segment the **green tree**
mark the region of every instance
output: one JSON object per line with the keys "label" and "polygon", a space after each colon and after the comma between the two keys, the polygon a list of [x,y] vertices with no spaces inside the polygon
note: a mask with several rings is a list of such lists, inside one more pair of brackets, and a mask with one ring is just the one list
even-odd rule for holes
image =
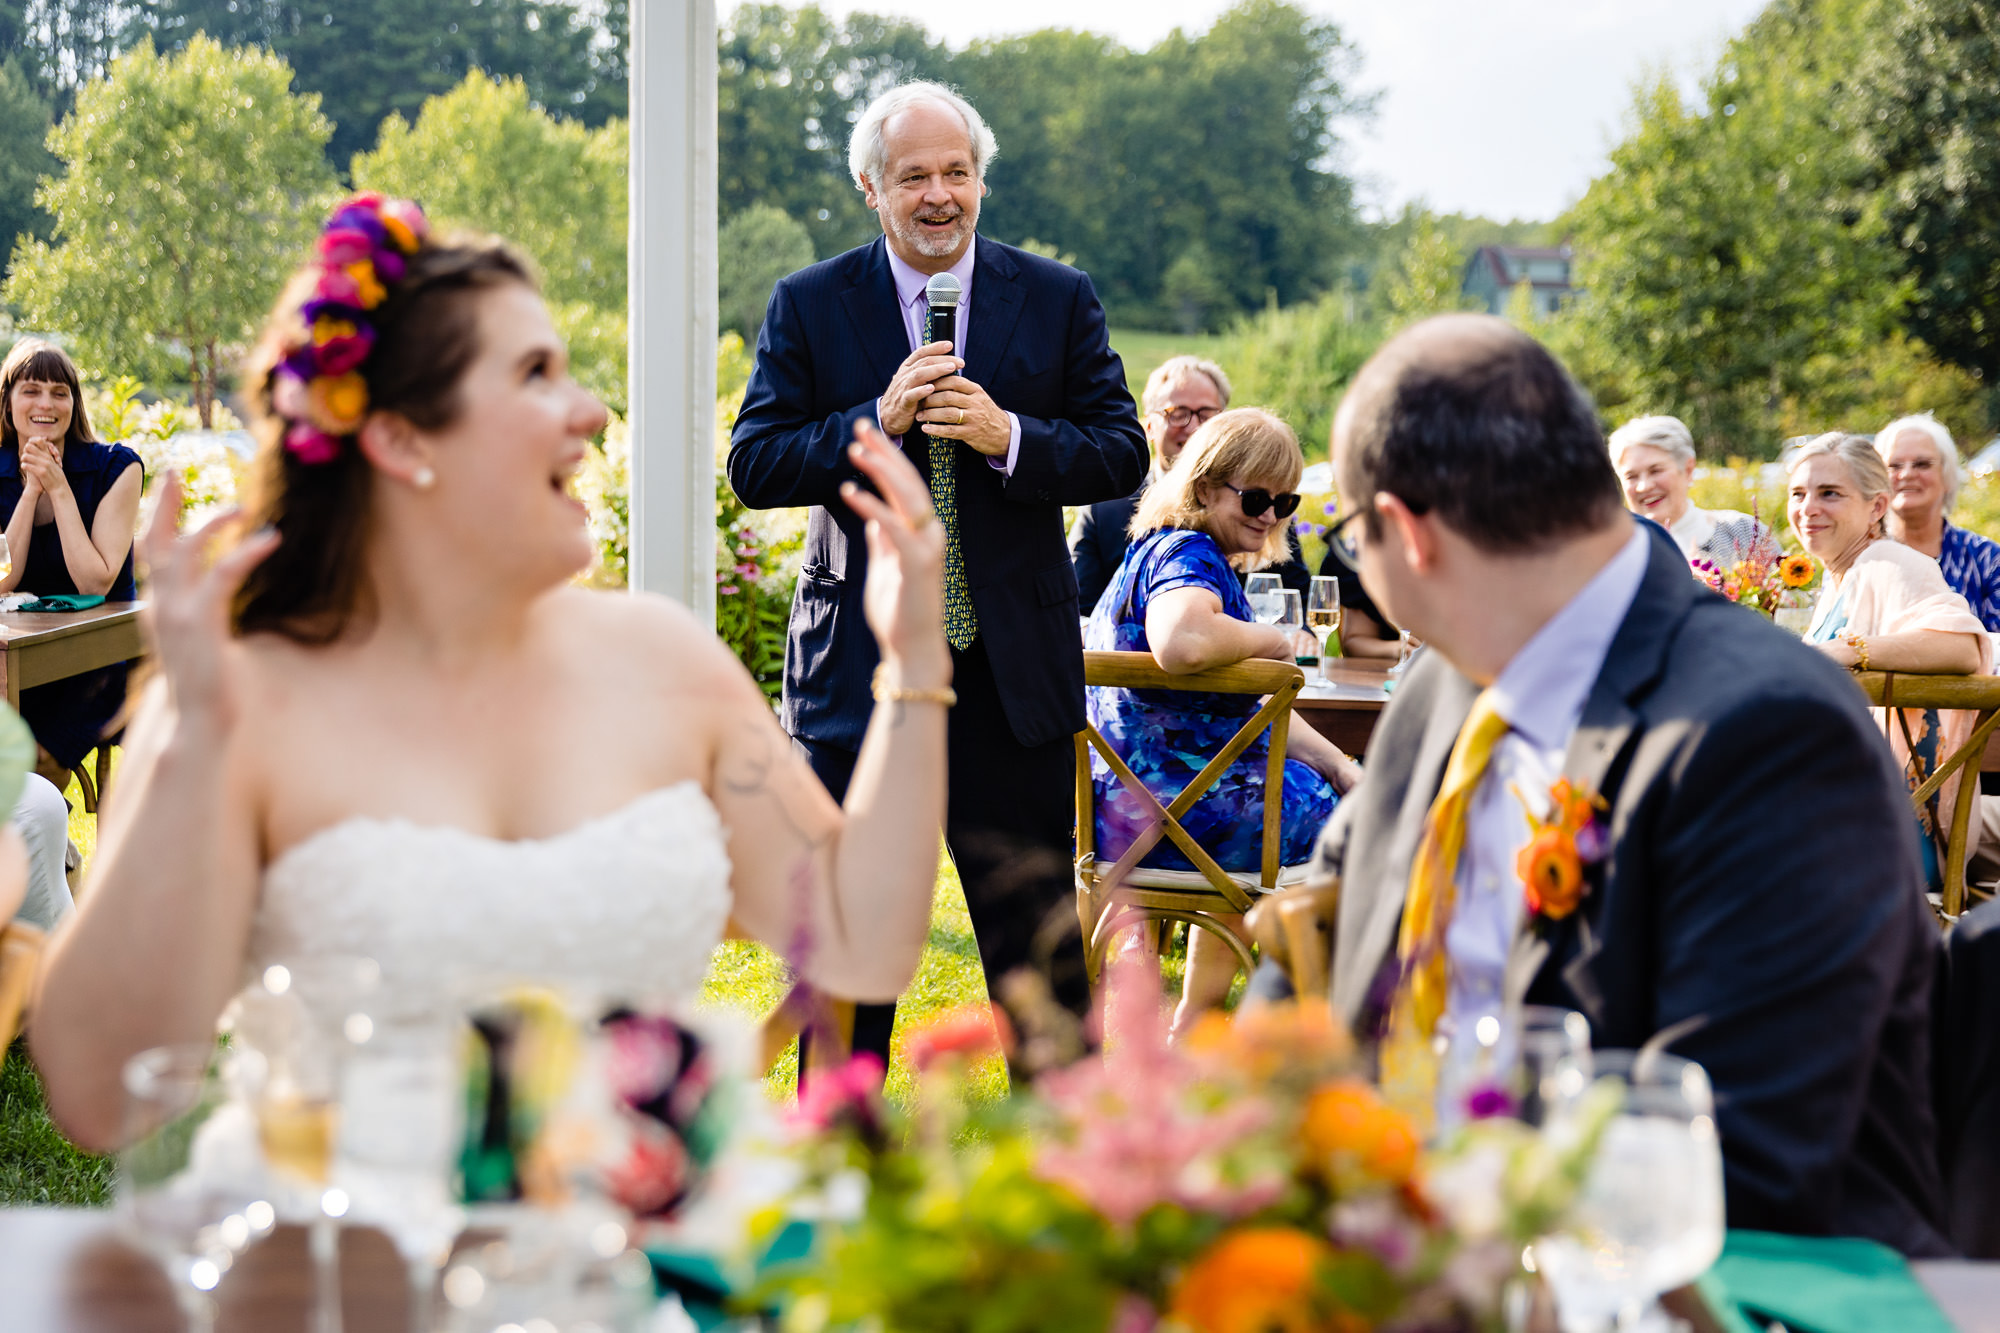
{"label": "green tree", "polygon": [[718,280],[720,328],[738,333],[747,345],[754,346],[773,287],[779,279],[814,262],[811,235],[803,225],[770,205],[755,205],[722,224],[718,237]]}
{"label": "green tree", "polygon": [[1216,261],[1206,247],[1197,242],[1183,250],[1166,271],[1162,285],[1162,299],[1173,312],[1180,332],[1190,334],[1208,331],[1214,318],[1229,301],[1230,293],[1216,273]]}
{"label": "green tree", "polygon": [[812,4],[793,11],[777,5],[745,5],[736,11],[719,32],[718,71],[719,203],[722,217],[736,216],[757,204],[769,204],[807,226],[816,254],[830,255],[867,241],[880,230],[847,171],[847,146],[852,126],[870,99],[898,83],[916,77],[945,78],[948,52],[913,22],[857,14],[838,22]]}
{"label": "green tree", "polygon": [[292,267],[304,257],[334,184],[322,151],[330,130],[313,97],[291,93],[291,72],[282,60],[260,51],[231,51],[199,38],[174,57],[161,57],[147,40],[112,63],[106,78],[85,86],[50,141],[65,173],[46,182],[36,199],[54,217],[53,242],[27,240],[15,250],[5,295],[37,326],[65,331],[86,363],[98,369],[149,372],[164,356],[182,357],[203,424],[210,425],[222,365],[232,362]]}
{"label": "green tree", "polygon": [[0,55],[18,58],[38,94],[59,112],[67,113],[79,88],[101,75],[122,46],[133,6],[128,0],[0,0]]}
{"label": "green tree", "polygon": [[51,125],[50,108],[14,58],[0,59],[0,243],[11,249],[16,238],[23,235],[46,237],[50,218],[35,203],[37,181],[55,172],[58,162],[45,146]]}
{"label": "green tree", "polygon": [[1468,309],[1472,304],[1462,291],[1464,264],[1462,253],[1427,210],[1420,210],[1408,240],[1396,258],[1382,288],[1382,304],[1392,326],[1401,326],[1431,315]]}
{"label": "green tree", "polygon": [[170,50],[203,33],[227,45],[260,45],[286,58],[296,71],[301,88],[320,93],[334,128],[328,155],[340,167],[375,141],[380,123],[392,113],[413,119],[426,98],[449,91],[474,69],[524,80],[534,104],[596,125],[625,112],[626,98],[624,59],[629,14],[625,0],[426,0],[351,0],[313,4],[271,0],[138,0],[139,24]]}
{"label": "green tree", "polygon": [[1687,420],[1701,447],[1712,455],[1759,454],[1776,447],[1785,403],[1813,401],[1818,366],[1862,360],[1892,332],[1909,288],[1875,199],[1861,188],[1862,165],[1842,117],[1843,91],[1883,0],[1776,0],[1727,49],[1692,107],[1665,77],[1636,91],[1632,131],[1611,153],[1612,170],[1594,182],[1574,212],[1579,284],[1587,291],[1577,311],[1591,338],[1623,362],[1640,410],[1673,412]]}
{"label": "green tree", "polygon": [[1909,329],[1947,359],[1995,384],[2000,384],[2000,181],[2000,6],[1992,0],[1904,0],[1889,7],[1879,31],[1884,36],[1861,61],[1846,122],[1858,132],[1872,184],[1880,184],[1887,222],[1916,279],[1916,294],[1905,320]]}
{"label": "green tree", "polygon": [[521,79],[496,80],[474,71],[448,92],[424,102],[413,124],[394,112],[383,122],[377,148],[353,158],[351,172],[356,187],[419,199],[438,225],[499,234],[519,246],[537,265],[558,327],[568,340],[577,378],[616,405],[623,402],[629,132],[623,119],[591,131],[576,121],[560,121],[533,105]]}

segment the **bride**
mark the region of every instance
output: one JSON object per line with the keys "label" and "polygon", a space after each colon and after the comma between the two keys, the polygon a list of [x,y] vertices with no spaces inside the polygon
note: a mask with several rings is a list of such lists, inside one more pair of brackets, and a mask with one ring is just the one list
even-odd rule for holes
{"label": "bride", "polygon": [[869,522],[868,621],[882,649],[877,708],[843,809],[792,751],[756,684],[706,624],[664,598],[590,593],[569,581],[593,556],[583,510],[568,485],[606,411],[569,377],[564,349],[524,262],[499,242],[431,239],[415,205],[363,195],[340,208],[274,314],[245,385],[263,416],[256,491],[233,547],[227,517],[182,536],[175,480],[168,479],[145,539],[158,671],[140,699],[83,906],[50,949],[31,1033],[52,1114],[80,1145],[115,1146],[122,1113],[121,1066],[141,1048],[207,1037],[230,996],[270,960],[310,953],[365,953],[380,962],[390,1003],[416,1011],[447,1001],[454,975],[534,975],[585,978],[605,994],[685,1000],[697,991],[727,923],[784,952],[820,990],[864,1001],[890,1001],[913,974],[926,938],[944,805],[949,658],[940,624],[943,537],[918,474],[878,433],[864,428],[850,456],[877,494],[850,483],[846,501]]}

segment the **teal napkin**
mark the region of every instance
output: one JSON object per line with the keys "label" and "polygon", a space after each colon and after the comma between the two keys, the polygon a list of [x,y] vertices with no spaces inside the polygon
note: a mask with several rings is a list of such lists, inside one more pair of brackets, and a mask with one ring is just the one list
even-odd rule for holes
{"label": "teal napkin", "polygon": [[[673,1291],[680,1299],[686,1312],[703,1333],[730,1325],[737,1318],[730,1310],[732,1300],[744,1295],[713,1257],[703,1252],[650,1244],[644,1249],[652,1264],[657,1286],[662,1292]],[[779,1266],[799,1260],[810,1254],[815,1237],[811,1225],[791,1220],[778,1233],[764,1254],[755,1262],[756,1278],[761,1279]]]}
{"label": "teal napkin", "polygon": [[57,594],[42,596],[17,608],[25,612],[75,612],[94,608],[104,603],[106,598],[100,595]]}
{"label": "teal napkin", "polygon": [[1734,1229],[1727,1233],[1722,1256],[1698,1284],[1702,1297],[1727,1333],[1762,1333],[1776,1320],[1794,1333],[1953,1333],[1953,1328],[1896,1252],[1876,1243],[1860,1239],[1803,1237]]}

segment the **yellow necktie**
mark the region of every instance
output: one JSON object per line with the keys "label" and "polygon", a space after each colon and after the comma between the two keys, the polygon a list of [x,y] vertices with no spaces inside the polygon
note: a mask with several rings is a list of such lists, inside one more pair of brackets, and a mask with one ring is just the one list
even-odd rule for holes
{"label": "yellow necktie", "polygon": [[[929,488],[934,510],[942,525],[946,538],[944,581],[945,587],[944,626],[948,643],[959,651],[968,648],[977,636],[977,622],[966,577],[955,497],[955,474],[956,454],[953,440],[924,433],[928,448]],[[924,343],[932,342],[931,316],[926,303]]]}
{"label": "yellow necktie", "polygon": [[1384,1096],[1427,1131],[1433,1120],[1438,1070],[1433,1034],[1447,1003],[1449,979],[1445,938],[1455,907],[1455,874],[1464,844],[1471,796],[1508,724],[1496,709],[1490,689],[1480,693],[1455,742],[1440,789],[1429,810],[1411,874],[1396,950],[1402,974],[1392,1003],[1387,1034],[1381,1050],[1381,1073]]}

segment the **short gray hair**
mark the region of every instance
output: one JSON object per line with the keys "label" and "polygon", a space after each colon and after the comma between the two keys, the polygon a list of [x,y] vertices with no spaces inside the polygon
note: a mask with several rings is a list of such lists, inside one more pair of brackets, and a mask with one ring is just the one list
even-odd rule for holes
{"label": "short gray hair", "polygon": [[857,188],[863,188],[864,175],[880,190],[887,165],[887,148],[884,133],[885,122],[900,112],[925,103],[941,105],[958,114],[966,129],[976,175],[983,179],[986,169],[999,153],[993,134],[975,109],[952,89],[935,82],[918,80],[898,85],[871,102],[854,124],[848,148],[848,165]]}
{"label": "short gray hair", "polygon": [[[1827,456],[1839,459],[1844,465],[1852,482],[1866,502],[1891,493],[1891,481],[1883,457],[1869,437],[1832,430],[1812,438],[1789,451],[1783,460],[1788,478],[1803,463],[1814,457]],[[1880,536],[1886,534],[1886,514],[1884,520],[1877,523],[1873,534]]]}
{"label": "short gray hair", "polygon": [[1875,446],[1886,464],[1897,436],[1907,430],[1915,430],[1928,437],[1939,453],[1944,490],[1943,511],[1948,516],[1966,479],[1958,449],[1948,429],[1929,412],[1896,418],[1874,436]]}
{"label": "short gray hair", "polygon": [[1626,449],[1635,445],[1646,445],[1663,450],[1683,466],[1693,463],[1697,457],[1690,429],[1676,417],[1664,415],[1638,416],[1627,422],[1612,433],[1608,440],[1609,453],[1615,468]]}
{"label": "short gray hair", "polygon": [[1149,376],[1142,393],[1142,406],[1145,412],[1153,412],[1172,384],[1185,377],[1197,374],[1206,377],[1214,386],[1221,399],[1223,408],[1227,408],[1232,394],[1231,383],[1222,368],[1212,360],[1184,354],[1172,357],[1159,365]]}

